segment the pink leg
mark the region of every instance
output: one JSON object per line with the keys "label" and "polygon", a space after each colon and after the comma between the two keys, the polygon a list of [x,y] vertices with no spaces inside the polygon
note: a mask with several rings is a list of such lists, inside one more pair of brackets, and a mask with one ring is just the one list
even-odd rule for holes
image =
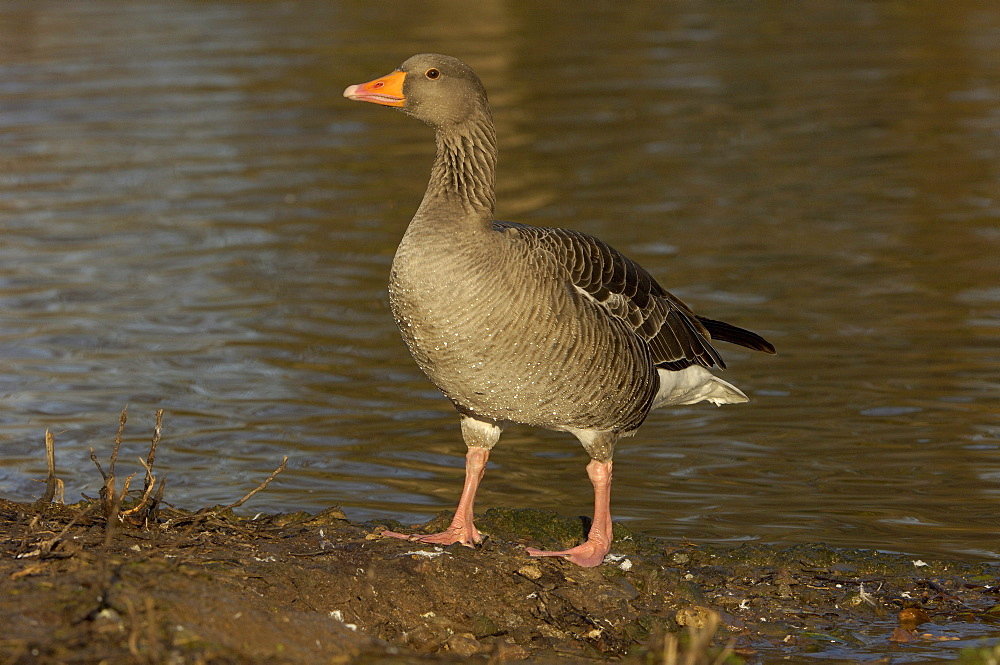
{"label": "pink leg", "polygon": [[593,522],[586,542],[578,546],[562,551],[544,551],[533,548],[527,548],[528,555],[535,556],[563,557],[576,564],[585,567],[593,567],[601,564],[609,550],[612,538],[612,523],[610,511],[610,488],[612,476],[612,461],[601,462],[597,460],[591,460],[586,469],[594,488],[594,502],[595,506]]}
{"label": "pink leg", "polygon": [[451,525],[443,532],[428,535],[412,534],[404,534],[385,530],[381,535],[426,543],[434,543],[448,545],[458,542],[470,547],[482,541],[482,536],[475,527],[473,511],[475,496],[480,482],[484,474],[490,450],[480,447],[469,447],[466,457],[466,475],[462,494]]}

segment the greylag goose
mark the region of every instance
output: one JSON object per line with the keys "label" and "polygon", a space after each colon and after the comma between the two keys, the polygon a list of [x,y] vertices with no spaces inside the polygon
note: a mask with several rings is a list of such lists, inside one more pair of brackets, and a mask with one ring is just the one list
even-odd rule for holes
{"label": "greylag goose", "polygon": [[382,535],[429,543],[474,545],[483,539],[474,524],[473,503],[491,450],[507,425],[517,423],[574,434],[591,458],[586,470],[594,489],[594,515],[586,542],[561,552],[528,548],[529,555],[561,557],[581,566],[596,566],[604,560],[612,541],[610,494],[613,452],[618,439],[635,433],[652,408],[708,401],[718,405],[748,401],[744,392],[708,371],[726,366],[710,340],[720,340],[772,354],[775,348],[756,333],[694,314],[688,306],[661,287],[645,269],[599,239],[577,231],[494,221],[496,145],[492,116],[483,84],[470,67],[455,58],[434,53],[413,56],[389,75],[345,89],[344,97],[396,108],[430,125],[436,131],[436,153],[425,195],[406,230],[392,263],[389,287],[391,309],[400,332],[416,363],[458,410],[467,451],[464,487],[452,522],[444,532],[425,536],[386,532]]}

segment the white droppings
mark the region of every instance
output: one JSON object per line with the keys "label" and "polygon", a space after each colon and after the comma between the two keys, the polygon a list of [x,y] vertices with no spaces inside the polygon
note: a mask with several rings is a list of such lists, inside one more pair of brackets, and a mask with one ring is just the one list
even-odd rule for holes
{"label": "white droppings", "polygon": [[441,548],[435,548],[434,551],[416,550],[403,553],[397,556],[397,558],[403,556],[415,556],[429,558],[434,558],[443,555],[449,554]]}
{"label": "white droppings", "polygon": [[633,566],[633,562],[624,555],[618,555],[609,553],[604,557],[604,562],[618,564],[618,567],[623,571],[628,572]]}
{"label": "white droppings", "polygon": [[333,610],[329,612],[329,616],[334,619],[340,622],[347,628],[353,631],[357,631],[358,629],[357,624],[350,623],[346,623],[344,620],[343,614],[341,610]]}

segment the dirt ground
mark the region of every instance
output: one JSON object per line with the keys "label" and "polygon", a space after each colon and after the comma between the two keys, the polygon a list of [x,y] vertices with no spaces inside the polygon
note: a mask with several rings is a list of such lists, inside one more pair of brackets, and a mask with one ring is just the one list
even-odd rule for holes
{"label": "dirt ground", "polygon": [[[834,550],[820,545],[776,549],[754,544],[728,549],[669,544],[628,532],[616,524],[615,555],[598,568],[582,569],[561,560],[529,558],[523,545],[567,546],[583,537],[584,522],[539,511],[492,509],[477,521],[490,536],[480,548],[439,547],[377,537],[384,525],[351,523],[335,507],[316,515],[294,514],[242,519],[228,511],[191,513],[165,508],[143,515],[113,505],[117,519],[105,519],[100,499],[69,506],[48,503],[24,504],[0,500],[0,663],[394,663],[519,661],[562,663],[620,660],[627,663],[722,662],[724,645],[730,645],[730,663],[809,659],[852,644],[881,644],[891,650],[919,649],[949,640],[948,625],[976,625],[1000,635],[1000,600],[996,569],[982,564],[915,560],[871,551]],[[442,527],[450,516],[442,514],[425,528]]]}
{"label": "dirt ground", "polygon": [[[588,522],[542,511],[493,508],[476,519],[487,540],[477,548],[426,545],[379,536],[385,529],[406,530],[406,524],[351,523],[338,507],[313,515],[303,513],[239,517],[231,511],[262,490],[284,469],[287,459],[257,487],[232,504],[187,513],[163,502],[164,481],[153,472],[164,412],[158,410],[144,476],[117,477],[115,467],[128,414],[123,409],[111,455],[105,463],[90,455],[103,480],[98,497],[67,506],[57,501],[62,485],[56,474],[54,437],[46,431],[47,480],[44,495],[32,505],[0,499],[0,665],[36,663],[309,664],[495,662],[573,663],[617,661],[639,665],[809,661],[820,656],[828,662],[905,662],[962,658],[969,663],[1000,663],[1000,584],[997,567],[984,564],[920,560],[868,550],[835,550],[820,544],[779,549],[753,543],[730,549],[671,543],[635,534],[616,523],[612,553],[599,568],[583,569],[560,559],[528,557],[525,545],[558,550],[582,541]],[[443,513],[415,531],[440,531],[450,522],[451,513]],[[970,637],[987,638],[992,644],[958,652]]]}

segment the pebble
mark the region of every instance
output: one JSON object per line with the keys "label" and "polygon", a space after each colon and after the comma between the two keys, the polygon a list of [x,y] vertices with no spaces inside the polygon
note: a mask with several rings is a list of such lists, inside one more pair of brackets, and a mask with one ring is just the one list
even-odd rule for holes
{"label": "pebble", "polygon": [[446,646],[449,651],[463,657],[468,657],[479,653],[482,645],[471,633],[461,633],[452,635],[446,640]]}
{"label": "pebble", "polygon": [[514,661],[527,659],[530,655],[528,651],[519,645],[513,643],[501,642],[496,645],[493,655],[493,658],[500,661]]}
{"label": "pebble", "polygon": [[694,628],[703,628],[710,623],[712,616],[717,614],[706,607],[698,606],[690,606],[692,607],[683,608],[677,611],[675,615],[675,620],[679,626],[690,626]]}
{"label": "pebble", "polygon": [[533,564],[526,564],[518,569],[517,573],[528,579],[537,580],[542,577],[542,572],[538,566]]}

